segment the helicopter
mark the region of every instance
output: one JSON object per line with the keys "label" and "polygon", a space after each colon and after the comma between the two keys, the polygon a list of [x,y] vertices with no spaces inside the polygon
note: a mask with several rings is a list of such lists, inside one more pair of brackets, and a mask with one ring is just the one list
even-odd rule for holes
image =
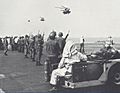
{"label": "helicopter", "polygon": [[44,17],[40,17],[40,21],[45,21]]}
{"label": "helicopter", "polygon": [[65,14],[70,14],[71,13],[70,8],[63,6],[59,7],[55,7],[61,9],[62,13]]}
{"label": "helicopter", "polygon": [[31,22],[31,20],[28,20],[28,22]]}
{"label": "helicopter", "polygon": [[[40,21],[45,21],[44,17],[40,17]],[[31,20],[30,19],[27,20],[30,24]]]}

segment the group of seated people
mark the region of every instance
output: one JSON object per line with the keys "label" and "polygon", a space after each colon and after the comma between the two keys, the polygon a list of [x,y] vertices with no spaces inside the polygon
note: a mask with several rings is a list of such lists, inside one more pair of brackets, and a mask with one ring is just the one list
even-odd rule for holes
{"label": "group of seated people", "polygon": [[[104,58],[108,59],[112,57],[116,58],[119,56],[120,57],[119,51],[118,51],[111,46],[106,46],[106,44],[103,48],[99,49],[101,50],[95,53],[92,53],[92,54],[88,56],[84,54],[82,54],[82,53],[78,51],[77,47],[74,42],[70,41],[69,41],[67,42],[66,43],[66,44],[64,48],[62,58],[59,64],[57,69],[53,70],[51,76],[50,83],[53,87],[50,91],[56,90],[57,88],[57,83],[58,77],[63,77],[67,74],[71,74],[72,72],[72,64],[76,63],[77,62],[87,62],[87,60],[96,59],[106,59]],[[117,53],[119,55],[116,57]]]}

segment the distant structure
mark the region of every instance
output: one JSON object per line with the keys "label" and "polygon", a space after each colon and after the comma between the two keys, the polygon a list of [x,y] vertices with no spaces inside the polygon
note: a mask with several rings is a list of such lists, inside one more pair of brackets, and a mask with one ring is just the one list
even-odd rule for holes
{"label": "distant structure", "polygon": [[105,45],[106,41],[105,40],[101,41],[103,40],[98,40],[100,41],[94,42],[100,44]]}

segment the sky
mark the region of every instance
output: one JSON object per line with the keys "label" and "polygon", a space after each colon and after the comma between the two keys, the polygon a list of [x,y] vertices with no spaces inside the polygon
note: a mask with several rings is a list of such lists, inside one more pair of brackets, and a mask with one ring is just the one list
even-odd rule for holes
{"label": "sky", "polygon": [[[0,0],[0,36],[6,36],[6,35],[10,36],[19,35],[17,36],[28,34],[37,34],[38,32],[43,33],[44,31],[46,38],[52,30],[55,30],[57,33],[62,31],[65,36],[67,33],[69,29],[70,31],[70,37],[79,38],[83,35],[85,37],[105,37],[109,36],[116,37],[120,37],[120,11],[119,13],[120,7],[120,0]],[[69,14],[64,15],[60,9],[55,7],[59,7],[63,5],[71,9],[71,13]],[[40,21],[40,17],[44,17],[46,21]],[[27,21],[30,20],[30,22]]]}

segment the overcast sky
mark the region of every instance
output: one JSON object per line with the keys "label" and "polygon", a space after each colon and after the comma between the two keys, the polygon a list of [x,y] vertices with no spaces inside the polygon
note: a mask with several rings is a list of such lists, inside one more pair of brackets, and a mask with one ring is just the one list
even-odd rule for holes
{"label": "overcast sky", "polygon": [[[42,31],[40,32],[45,32],[46,36],[47,36],[49,32],[53,30],[53,29],[57,31],[57,32],[62,31],[63,31],[65,35],[69,29],[70,31],[70,37],[77,37],[79,38],[82,34],[86,37],[106,37],[110,35],[114,37],[120,37],[120,0],[0,0],[0,36],[11,35],[23,35],[31,33],[36,34],[37,34],[38,30]],[[59,8],[54,8],[60,6],[62,5],[66,6],[70,8],[72,12],[68,15],[63,15]],[[44,17],[45,21],[44,22],[40,21],[40,16]],[[32,20],[29,24],[27,20]]]}

